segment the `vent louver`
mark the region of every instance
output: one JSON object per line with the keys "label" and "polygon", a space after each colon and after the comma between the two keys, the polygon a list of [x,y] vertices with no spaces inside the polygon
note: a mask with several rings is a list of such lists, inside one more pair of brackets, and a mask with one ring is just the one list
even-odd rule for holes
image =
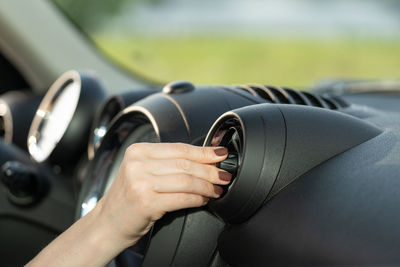
{"label": "vent louver", "polygon": [[309,92],[304,91],[300,91],[285,87],[272,86],[268,85],[251,84],[249,85],[238,85],[232,86],[256,97],[260,97],[272,103],[281,104],[294,104],[310,106],[318,107],[328,109],[335,110],[349,106],[344,100],[340,98],[335,96],[325,95],[320,95]]}

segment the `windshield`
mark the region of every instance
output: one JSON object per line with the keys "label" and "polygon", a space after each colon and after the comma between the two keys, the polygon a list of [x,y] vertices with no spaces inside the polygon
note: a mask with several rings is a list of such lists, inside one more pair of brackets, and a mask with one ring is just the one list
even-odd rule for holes
{"label": "windshield", "polygon": [[360,79],[397,78],[400,68],[400,0],[245,0],[101,0],[53,0],[94,42],[100,51],[116,63],[134,74],[162,83],[174,80],[189,80],[198,84],[231,84],[258,83],[300,87],[307,87],[327,79]]}

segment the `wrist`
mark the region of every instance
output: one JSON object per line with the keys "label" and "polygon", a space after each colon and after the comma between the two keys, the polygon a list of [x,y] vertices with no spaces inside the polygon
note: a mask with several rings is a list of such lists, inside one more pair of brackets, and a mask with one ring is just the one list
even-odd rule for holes
{"label": "wrist", "polygon": [[124,232],[121,228],[122,223],[120,220],[119,216],[113,215],[109,208],[104,207],[103,199],[100,199],[96,206],[90,213],[85,216],[90,215],[88,219],[92,225],[96,225],[95,241],[105,243],[103,244],[108,244],[114,248],[118,248],[120,252],[125,249],[135,244],[140,238],[140,236],[131,236],[124,234]]}
{"label": "wrist", "polygon": [[92,246],[97,247],[100,245],[100,250],[104,253],[112,255],[112,259],[125,249],[131,246],[137,242],[137,239],[130,239],[126,237],[119,234],[118,227],[117,223],[112,216],[103,211],[103,202],[99,201],[95,208],[91,212],[87,214],[84,218],[88,216],[87,223],[90,239]]}

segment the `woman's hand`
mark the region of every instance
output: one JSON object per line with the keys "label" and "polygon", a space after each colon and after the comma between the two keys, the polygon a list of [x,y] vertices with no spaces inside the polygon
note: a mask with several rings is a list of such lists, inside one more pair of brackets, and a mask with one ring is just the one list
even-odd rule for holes
{"label": "woman's hand", "polygon": [[126,248],[136,243],[143,235],[147,233],[156,220],[160,219],[166,212],[205,205],[210,198],[218,198],[222,192],[220,185],[227,185],[231,178],[231,174],[217,168],[214,164],[223,160],[227,157],[227,149],[220,147],[199,147],[183,144],[157,144],[139,143],[130,146],[126,151],[119,170],[112,185],[109,190],[92,211],[76,222],[44,249],[30,262],[27,266],[104,266]]}
{"label": "woman's hand", "polygon": [[198,147],[180,143],[172,144],[164,143],[160,144],[138,143],[128,148],[116,177],[110,189],[98,204],[101,209],[100,216],[102,222],[109,225],[114,230],[114,235],[123,242],[132,245],[146,233],[147,233],[156,220],[160,219],[166,212],[205,205],[210,198],[217,198],[221,195],[223,190],[219,185],[228,185],[232,175],[215,167],[215,163],[227,158],[227,149],[220,147]]}

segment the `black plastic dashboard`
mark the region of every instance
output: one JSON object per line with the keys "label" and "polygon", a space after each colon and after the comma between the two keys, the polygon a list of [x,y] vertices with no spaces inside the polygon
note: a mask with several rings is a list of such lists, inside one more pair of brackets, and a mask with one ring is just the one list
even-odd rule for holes
{"label": "black plastic dashboard", "polygon": [[[397,210],[400,205],[399,183],[400,173],[400,90],[357,92],[336,91],[328,89],[302,92],[287,88],[255,84],[236,86],[197,86],[185,81],[170,83],[161,90],[146,88],[133,89],[119,95],[106,96],[104,86],[98,77],[90,73],[71,71],[61,76],[49,90],[36,111],[29,134],[25,131],[28,147],[24,150],[12,144],[1,143],[2,186],[5,190],[0,199],[0,229],[14,229],[8,232],[0,230],[0,238],[10,245],[7,250],[2,250],[0,263],[8,265],[22,264],[36,253],[42,246],[76,219],[87,214],[107,191],[112,182],[126,148],[135,142],[182,142],[196,145],[227,146],[230,156],[218,166],[234,174],[234,178],[221,199],[211,201],[205,208],[179,211],[165,215],[139,243],[124,251],[109,266],[257,266],[364,265],[379,266],[399,263],[400,232],[397,226],[400,222]],[[31,235],[29,242],[15,231]],[[23,132],[22,128],[14,127],[12,131]]]}
{"label": "black plastic dashboard", "polygon": [[[142,125],[152,125],[153,137],[145,141],[182,142],[201,144],[209,127],[217,117],[224,113],[211,128],[205,141],[206,145],[213,145],[213,141],[224,142],[223,137],[216,133],[221,130],[228,137],[227,146],[232,142],[231,158],[236,168],[236,177],[223,198],[210,203],[206,209],[178,212],[170,214],[158,222],[152,232],[139,247],[130,248],[117,258],[115,264],[123,266],[159,266],[163,265],[180,266],[221,266],[302,265],[393,264],[399,262],[395,240],[399,240],[399,233],[390,226],[400,218],[394,215],[399,203],[395,195],[399,170],[385,170],[384,185],[380,186],[382,162],[399,162],[399,151],[394,151],[398,138],[394,132],[398,131],[399,116],[389,104],[379,103],[387,109],[380,109],[363,104],[370,94],[353,94],[337,96],[296,92],[289,89],[269,86],[213,87],[195,87],[188,83],[174,83],[164,88],[164,93],[151,96],[126,109],[114,122],[100,147],[98,157],[104,155],[101,148],[116,143],[110,140],[112,133],[118,133],[117,126],[130,118],[142,119]],[[99,185],[101,177],[112,179],[114,173],[106,168],[101,175],[89,176],[85,183]],[[369,153],[382,158],[374,164],[367,160]],[[94,157],[92,169],[105,165]],[[228,135],[231,128],[240,130],[234,140],[230,141],[235,135]],[[387,186],[388,194],[382,197],[381,186]],[[140,127],[133,126],[130,131],[133,136]],[[311,176],[319,170],[323,174]],[[243,155],[235,159],[235,153]],[[104,184],[98,192],[104,192]],[[236,118],[236,122],[231,122],[231,118]],[[390,101],[397,101],[391,96]],[[372,230],[374,238],[370,239]]]}

